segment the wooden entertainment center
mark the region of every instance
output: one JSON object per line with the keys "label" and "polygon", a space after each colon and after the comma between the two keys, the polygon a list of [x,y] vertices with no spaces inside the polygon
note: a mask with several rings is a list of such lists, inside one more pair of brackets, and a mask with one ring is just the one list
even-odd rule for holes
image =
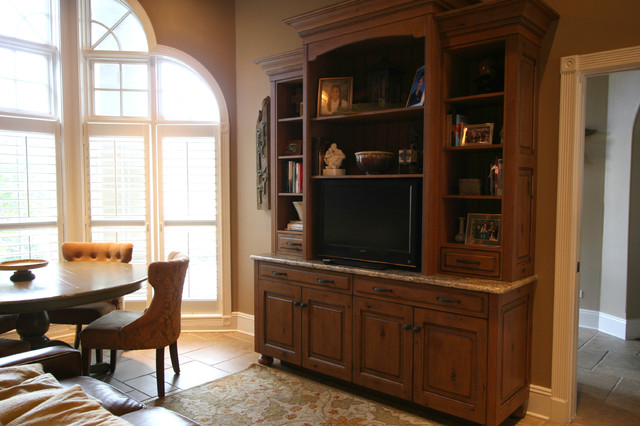
{"label": "wooden entertainment center", "polygon": [[[538,54],[543,36],[558,15],[539,0],[500,0],[481,3],[471,0],[351,0],[285,20],[300,34],[304,49],[257,60],[271,79],[271,185],[273,234],[272,253],[255,256],[255,340],[261,363],[271,364],[274,358],[478,423],[498,424],[512,414],[524,415],[529,394],[532,310],[534,285],[535,207]],[[420,265],[416,270],[389,269],[385,270],[328,264],[318,257],[317,195],[320,184],[329,179],[367,179],[373,185],[385,179],[421,179],[422,182]],[[319,81],[323,79],[353,79],[350,110],[330,115],[318,115]],[[367,150],[390,151],[396,155],[396,164],[382,175],[365,174],[357,167],[354,152]],[[344,175],[323,176],[321,156],[331,142],[345,152]],[[499,225],[498,241],[466,230],[466,238],[455,237],[464,229],[460,218]],[[422,105],[405,106],[418,69],[424,65],[425,90]],[[411,148],[419,161],[398,166],[399,151]],[[467,133],[464,143],[457,141],[453,128],[458,117]],[[293,202],[302,201],[304,216],[299,218]],[[463,183],[470,179],[476,188],[463,190]],[[301,177],[302,185],[290,185]]]}

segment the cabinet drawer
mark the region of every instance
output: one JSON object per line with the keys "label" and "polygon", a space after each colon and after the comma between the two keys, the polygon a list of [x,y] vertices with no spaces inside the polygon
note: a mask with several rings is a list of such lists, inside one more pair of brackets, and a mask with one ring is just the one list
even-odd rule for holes
{"label": "cabinet drawer", "polygon": [[457,313],[482,317],[486,317],[488,312],[488,294],[455,289],[448,289],[434,286],[412,287],[389,281],[361,278],[356,278],[354,295],[380,298],[392,301],[401,302],[417,306]]}
{"label": "cabinet drawer", "polygon": [[277,235],[277,243],[278,251],[284,253],[297,254],[301,254],[303,249],[303,241],[301,233],[280,233],[280,231]]}
{"label": "cabinet drawer", "polygon": [[498,278],[500,277],[500,253],[496,252],[489,252],[475,251],[472,253],[449,248],[443,248],[441,258],[441,270],[449,272],[469,274],[480,276]]}
{"label": "cabinet drawer", "polygon": [[350,276],[335,273],[305,269],[288,266],[269,264],[260,264],[259,275],[264,278],[283,280],[313,285],[323,287],[351,291],[351,280]]}

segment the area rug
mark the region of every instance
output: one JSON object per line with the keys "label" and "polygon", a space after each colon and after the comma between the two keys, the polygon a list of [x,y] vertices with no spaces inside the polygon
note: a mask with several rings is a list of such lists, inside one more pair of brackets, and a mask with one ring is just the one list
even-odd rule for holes
{"label": "area rug", "polygon": [[165,407],[186,416],[203,425],[248,425],[252,424],[277,425],[435,425],[425,419],[317,382],[276,368],[252,364],[247,370],[154,401],[153,405]]}

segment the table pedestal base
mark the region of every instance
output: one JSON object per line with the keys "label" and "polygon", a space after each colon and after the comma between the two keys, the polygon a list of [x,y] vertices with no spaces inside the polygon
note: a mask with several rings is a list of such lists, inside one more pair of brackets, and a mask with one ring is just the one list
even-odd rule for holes
{"label": "table pedestal base", "polygon": [[56,340],[51,340],[44,334],[48,331],[50,324],[49,317],[47,311],[39,311],[41,312],[20,313],[17,320],[16,329],[22,340],[26,341],[31,345],[31,349],[38,349],[44,347],[61,345],[66,346],[71,346],[64,342]]}

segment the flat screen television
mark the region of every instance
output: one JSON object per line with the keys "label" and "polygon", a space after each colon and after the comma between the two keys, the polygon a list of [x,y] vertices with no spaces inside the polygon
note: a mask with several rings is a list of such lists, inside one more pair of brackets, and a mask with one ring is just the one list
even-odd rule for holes
{"label": "flat screen television", "polygon": [[421,253],[421,222],[422,188],[421,180],[414,178],[377,178],[373,179],[331,179],[318,181],[316,197],[316,254],[327,262],[347,264],[381,269],[390,266],[414,270],[419,270]]}

